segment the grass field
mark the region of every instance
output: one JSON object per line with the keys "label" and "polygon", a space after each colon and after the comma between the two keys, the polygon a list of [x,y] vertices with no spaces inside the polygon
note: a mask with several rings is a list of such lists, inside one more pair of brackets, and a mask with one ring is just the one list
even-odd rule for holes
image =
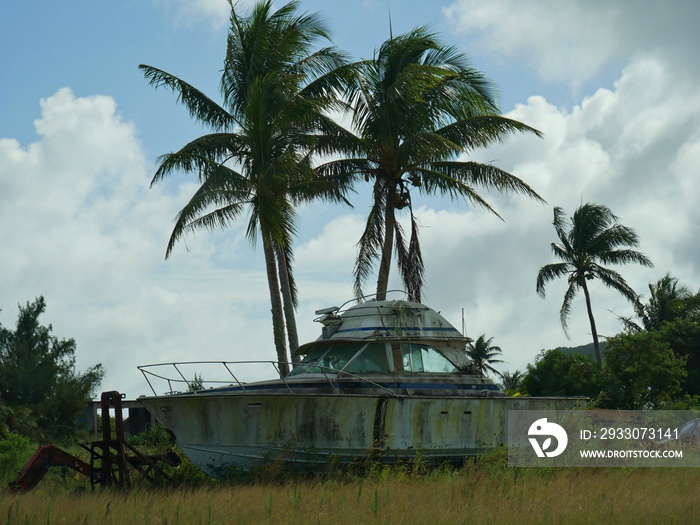
{"label": "grass field", "polygon": [[13,494],[4,489],[0,494],[0,524],[198,524],[253,524],[264,523],[287,524],[450,524],[611,523],[700,523],[700,469],[685,468],[665,469],[512,469],[501,465],[475,464],[457,470],[451,469],[419,472],[403,468],[379,468],[364,476],[346,475],[306,479],[284,476],[282,482],[269,475],[243,483],[203,482],[199,486],[159,488],[140,486],[125,491],[84,489],[79,483],[44,481],[30,493]]}

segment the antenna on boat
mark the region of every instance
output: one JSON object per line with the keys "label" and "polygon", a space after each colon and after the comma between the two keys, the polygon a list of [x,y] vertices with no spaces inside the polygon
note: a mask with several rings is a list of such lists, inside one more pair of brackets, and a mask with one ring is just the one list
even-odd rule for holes
{"label": "antenna on boat", "polygon": [[333,306],[318,310],[314,313],[321,316],[314,320],[323,324],[322,333],[322,339],[329,339],[337,330],[341,322],[341,318],[337,313],[341,307]]}
{"label": "antenna on boat", "polygon": [[321,309],[315,311],[315,315],[321,315],[334,313],[338,311],[340,307],[334,306],[330,307],[329,307]]}

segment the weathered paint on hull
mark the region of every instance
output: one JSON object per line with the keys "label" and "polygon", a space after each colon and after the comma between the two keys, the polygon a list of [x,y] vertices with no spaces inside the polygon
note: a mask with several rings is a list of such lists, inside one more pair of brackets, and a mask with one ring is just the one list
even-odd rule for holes
{"label": "weathered paint on hull", "polygon": [[206,394],[141,398],[142,402],[163,426],[173,431],[182,450],[190,460],[210,476],[219,477],[230,467],[247,470],[273,458],[298,464],[349,463],[373,454],[385,462],[412,458],[418,453],[424,458],[445,458],[454,462],[506,443],[508,410],[567,409],[576,403],[571,398],[465,397],[406,396],[398,397],[354,395]]}

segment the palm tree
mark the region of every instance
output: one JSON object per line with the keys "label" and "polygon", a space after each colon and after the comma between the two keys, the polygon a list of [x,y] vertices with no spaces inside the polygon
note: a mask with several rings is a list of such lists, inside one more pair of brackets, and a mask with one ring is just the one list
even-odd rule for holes
{"label": "palm tree", "polygon": [[[396,250],[398,267],[410,298],[419,302],[423,279],[423,262],[418,234],[418,224],[413,212],[411,189],[426,195],[439,194],[464,199],[497,214],[477,192],[475,187],[492,188],[500,191],[520,193],[541,201],[540,197],[522,180],[489,164],[460,160],[460,156],[478,147],[484,147],[516,132],[540,133],[531,127],[499,115],[492,86],[480,72],[469,66],[466,57],[438,40],[437,36],[423,26],[403,35],[389,38],[375,53],[374,58],[357,63],[356,81],[348,92],[348,102],[352,115],[352,131],[338,129],[335,146],[344,158],[327,163],[319,168],[324,174],[344,174],[373,183],[373,203],[358,245],[358,255],[354,270],[356,295],[361,297],[363,285],[372,274],[378,259],[377,299],[385,300],[393,251]],[[398,212],[408,210],[411,231],[408,238],[397,218]]]}
{"label": "palm tree", "polygon": [[579,206],[570,220],[568,230],[563,209],[555,207],[553,224],[560,242],[551,244],[552,251],[563,262],[544,265],[538,272],[536,289],[538,294],[545,297],[545,284],[556,278],[567,276],[569,283],[560,312],[560,321],[567,336],[568,319],[573,299],[580,289],[584,293],[597,362],[602,368],[602,360],[596,327],[591,305],[591,300],[587,282],[597,278],[607,286],[616,290],[633,304],[638,305],[638,296],[620,274],[601,265],[635,263],[649,267],[653,266],[650,260],[641,253],[630,249],[638,246],[638,238],[634,230],[618,223],[618,218],[605,206],[589,203]]}
{"label": "palm tree", "polygon": [[700,294],[695,294],[691,292],[688,286],[679,284],[679,280],[668,273],[656,282],[649,284],[650,296],[649,301],[645,304],[639,303],[636,307],[636,316],[641,321],[642,327],[629,318],[621,318],[627,329],[638,332],[643,330],[650,331],[658,328],[666,322],[695,315],[700,312]]}
{"label": "palm tree", "polygon": [[471,360],[474,371],[480,374],[487,375],[492,372],[500,376],[500,373],[491,365],[495,363],[502,363],[502,360],[495,358],[500,356],[502,352],[501,348],[492,344],[493,336],[487,340],[484,333],[478,337],[476,341],[470,341],[467,345],[467,357]]}
{"label": "palm tree", "polygon": [[640,311],[647,330],[653,330],[668,321],[700,315],[700,292],[694,294],[687,285],[679,284],[679,280],[668,273],[654,284],[649,285],[651,296],[647,305]]}
{"label": "palm tree", "polygon": [[139,65],[150,85],[172,89],[193,118],[213,131],[194,140],[177,151],[162,156],[152,184],[177,171],[197,173],[201,185],[178,215],[166,252],[166,259],[182,235],[197,230],[229,226],[247,210],[248,218],[246,233],[252,245],[262,240],[272,311],[274,341],[282,376],[288,372],[283,301],[287,308],[286,324],[291,333],[296,331],[293,310],[296,301],[291,269],[292,245],[296,219],[294,205],[321,196],[337,200],[342,198],[343,185],[332,185],[317,178],[311,167],[311,160],[320,137],[319,129],[328,125],[327,113],[336,106],[345,57],[334,48],[327,47],[311,51],[317,40],[329,38],[321,18],[313,14],[296,15],[297,1],[292,1],[273,12],[271,0],[256,3],[247,17],[238,16],[230,0],[231,9],[230,27],[220,85],[221,105],[188,83],[172,74],[148,65]]}
{"label": "palm tree", "polygon": [[501,386],[502,390],[508,393],[516,392],[521,389],[523,380],[525,376],[525,374],[519,370],[515,370],[514,372],[507,371],[500,374],[501,378]]}

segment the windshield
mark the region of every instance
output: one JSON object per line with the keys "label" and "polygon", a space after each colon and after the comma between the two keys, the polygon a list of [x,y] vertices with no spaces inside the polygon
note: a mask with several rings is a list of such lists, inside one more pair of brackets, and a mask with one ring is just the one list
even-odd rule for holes
{"label": "windshield", "polygon": [[300,364],[294,367],[290,375],[295,375],[311,373],[333,373],[340,370],[352,374],[389,372],[389,367],[385,343],[375,343],[349,342],[351,343],[332,344],[319,346],[306,355]]}
{"label": "windshield", "polygon": [[411,372],[452,373],[458,372],[457,367],[435,349],[427,345],[411,343],[413,344],[401,344],[401,349],[404,371]]}
{"label": "windshield", "polygon": [[305,373],[325,373],[342,370],[348,362],[351,359],[365,346],[360,343],[345,343],[347,344],[324,345],[313,350],[305,356],[301,363],[293,368],[289,375],[297,375]]}
{"label": "windshield", "polygon": [[387,373],[390,371],[388,362],[386,345],[383,343],[373,343],[368,345],[359,355],[348,364],[344,370],[346,372],[355,374],[362,373]]}
{"label": "windshield", "polygon": [[407,343],[388,345],[381,342],[366,343],[353,341],[338,343],[321,343],[306,355],[300,364],[295,366],[290,375],[329,373],[334,374],[341,371],[352,374],[404,372],[421,373],[458,373],[457,367],[438,351],[431,347],[423,344]]}

